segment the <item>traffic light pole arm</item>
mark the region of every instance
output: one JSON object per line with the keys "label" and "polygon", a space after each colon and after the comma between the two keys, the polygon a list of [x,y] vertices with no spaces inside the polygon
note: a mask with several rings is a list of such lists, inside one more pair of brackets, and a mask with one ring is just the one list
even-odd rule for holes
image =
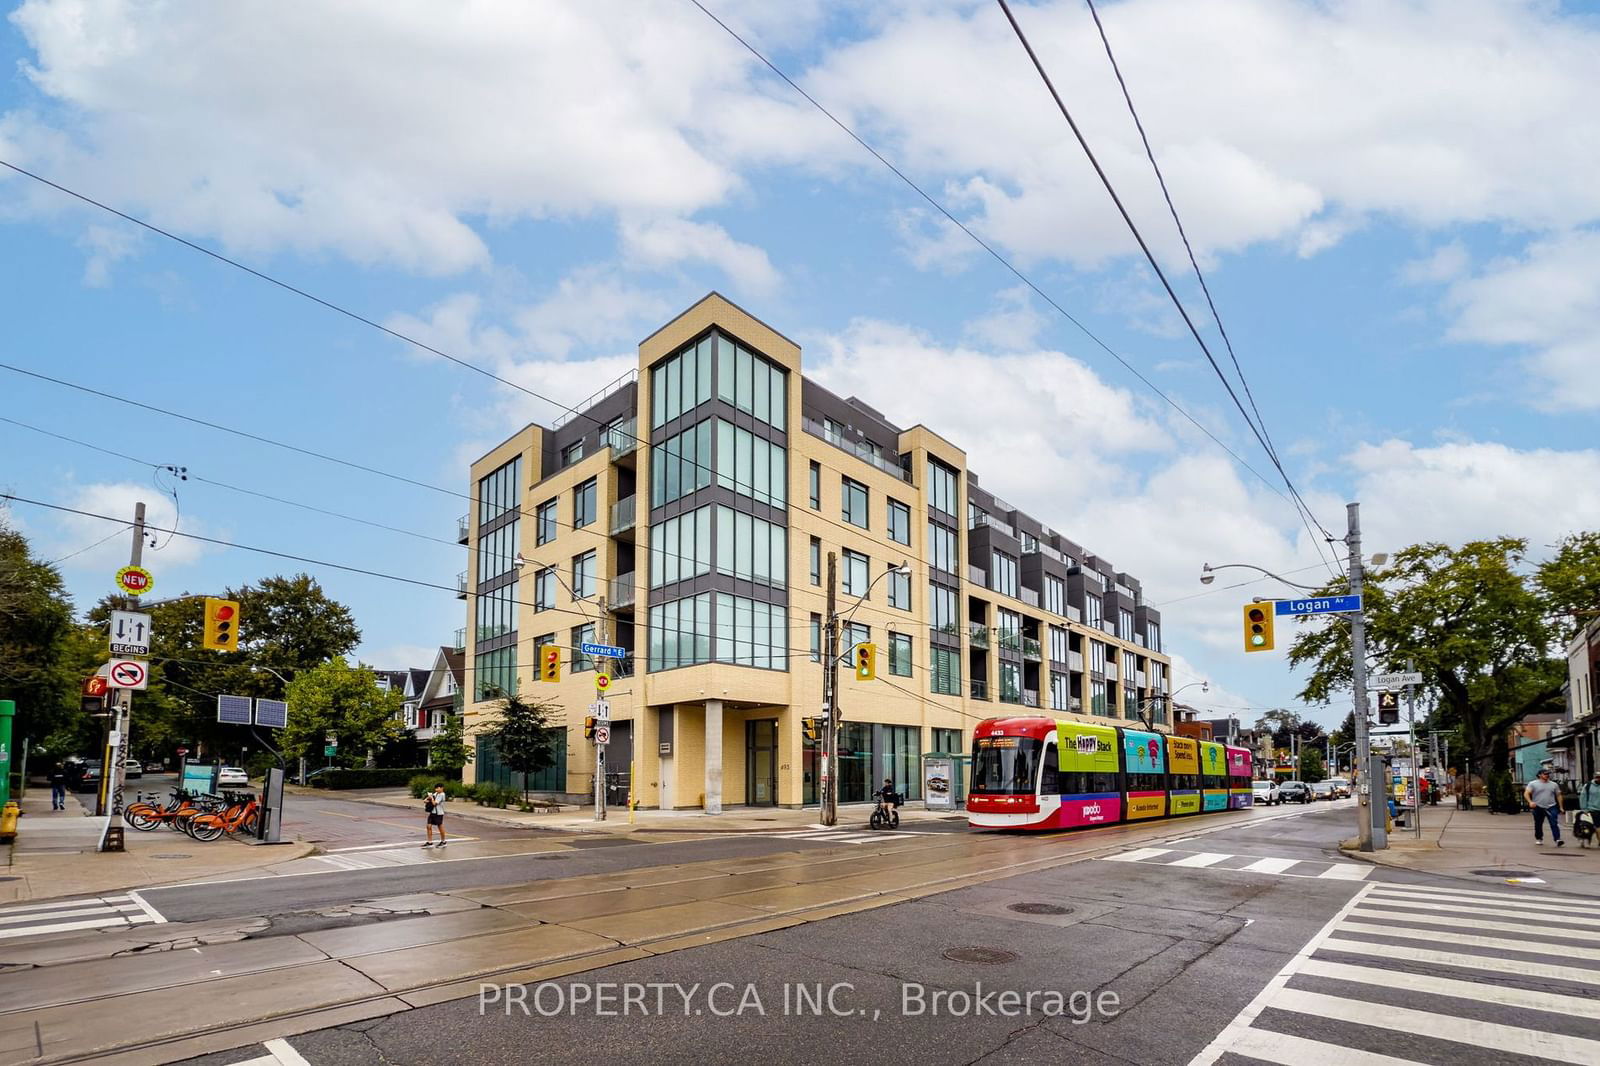
{"label": "traffic light pole arm", "polygon": [[1321,588],[1304,585],[1290,581],[1277,574],[1260,567],[1249,564],[1223,564],[1215,566],[1208,564],[1203,564],[1201,580],[1204,584],[1210,584],[1210,576],[1213,572],[1225,569],[1241,568],[1253,570],[1291,587],[1311,592],[1320,592]]}

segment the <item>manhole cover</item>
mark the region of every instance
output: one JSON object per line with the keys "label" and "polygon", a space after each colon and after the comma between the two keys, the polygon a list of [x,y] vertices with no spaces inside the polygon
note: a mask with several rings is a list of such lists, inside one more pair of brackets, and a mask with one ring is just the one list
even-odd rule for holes
{"label": "manhole cover", "polygon": [[1009,905],[1007,909],[1017,913],[1032,915],[1063,915],[1071,913],[1074,908],[1041,902],[1027,902]]}
{"label": "manhole cover", "polygon": [[1017,953],[1001,949],[982,947],[962,947],[949,949],[943,952],[943,957],[952,961],[980,964],[998,964],[1014,961],[1019,958]]}
{"label": "manhole cover", "polygon": [[151,856],[152,858],[160,860],[176,860],[187,859],[193,856],[189,853],[158,853]]}
{"label": "manhole cover", "polygon": [[1520,870],[1485,869],[1469,871],[1476,875],[1490,877],[1529,877],[1534,876],[1534,871]]}

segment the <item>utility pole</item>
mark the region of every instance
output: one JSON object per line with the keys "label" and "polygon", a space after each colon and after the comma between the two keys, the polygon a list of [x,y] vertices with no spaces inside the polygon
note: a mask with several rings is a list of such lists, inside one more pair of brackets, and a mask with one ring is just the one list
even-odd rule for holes
{"label": "utility pole", "polygon": [[[111,720],[115,723],[114,742],[106,745],[102,775],[108,786],[108,818],[99,851],[122,851],[120,822],[125,781],[125,752],[130,749],[131,707],[131,689],[109,689],[117,694]],[[145,532],[145,503],[136,501],[129,566],[141,566]],[[124,607],[130,608],[135,605],[125,596]]]}
{"label": "utility pole", "polygon": [[[1356,763],[1362,779],[1358,789],[1358,843],[1360,852],[1371,852],[1384,845],[1381,835],[1376,833],[1375,819],[1387,813],[1384,792],[1373,771],[1367,717],[1367,678],[1364,605],[1351,615],[1353,717],[1356,734]],[[1349,552],[1349,581],[1351,594],[1359,598],[1363,593],[1363,564],[1361,550],[1359,503],[1349,503],[1347,507],[1348,531],[1346,541]]]}
{"label": "utility pole", "polygon": [[827,570],[824,647],[823,652],[823,748],[819,799],[821,824],[832,827],[837,824],[837,783],[838,729],[839,723],[837,662],[838,622],[836,608],[837,554],[829,551],[827,561]]}
{"label": "utility pole", "polygon": [[[1414,833],[1420,840],[1421,832],[1421,824],[1420,759],[1416,743],[1415,720],[1415,685],[1406,684],[1408,729],[1411,760],[1411,794],[1414,804],[1414,813],[1412,817]],[[1407,672],[1414,672],[1414,662],[1407,660]]]}
{"label": "utility pole", "polygon": [[[596,742],[595,794],[595,821],[605,821],[607,816],[606,807],[606,754],[607,744]],[[596,624],[596,642],[602,644],[608,644],[607,610],[605,597],[601,596],[598,600],[599,615]],[[605,669],[609,660],[604,657],[595,658],[595,667],[597,674]],[[608,714],[606,724],[608,736],[610,719]],[[597,697],[601,700],[606,699],[606,695],[602,693]]]}

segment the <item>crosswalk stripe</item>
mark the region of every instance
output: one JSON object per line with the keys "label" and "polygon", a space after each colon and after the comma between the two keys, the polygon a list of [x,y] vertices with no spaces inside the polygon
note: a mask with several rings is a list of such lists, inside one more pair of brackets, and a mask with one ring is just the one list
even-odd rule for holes
{"label": "crosswalk stripe", "polygon": [[1239,1055],[1287,1066],[1418,1066],[1413,1061],[1314,1040],[1283,1033],[1246,1027],[1232,1037],[1227,1050]]}
{"label": "crosswalk stripe", "polygon": [[[1403,949],[1404,957],[1411,961],[1443,966],[1487,971],[1498,974],[1550,979],[1600,986],[1600,969],[1572,967],[1515,959],[1418,948],[1407,945]],[[1347,953],[1367,955],[1387,960],[1396,956],[1396,946],[1372,942],[1330,937],[1321,944],[1323,949]]]}
{"label": "crosswalk stripe", "polygon": [[1523,934],[1539,939],[1600,941],[1600,932],[1576,929],[1562,929],[1546,926],[1534,926],[1524,923],[1502,922],[1490,920],[1478,915],[1453,915],[1437,913],[1421,914],[1402,914],[1384,910],[1370,910],[1363,906],[1352,912],[1352,916],[1373,921],[1396,922],[1452,927],[1462,927]]}
{"label": "crosswalk stripe", "polygon": [[1342,931],[1372,934],[1407,940],[1422,940],[1427,942],[1458,944],[1464,946],[1531,954],[1560,955],[1573,958],[1600,960],[1600,948],[1582,947],[1553,942],[1480,936],[1458,933],[1347,921],[1340,922],[1338,928]]}
{"label": "crosswalk stripe", "polygon": [[1268,1007],[1324,1018],[1404,1031],[1416,1035],[1458,1042],[1520,1055],[1551,1058],[1566,1062],[1600,1062],[1600,1041],[1491,1022],[1360,1000],[1356,1000],[1298,989],[1284,988],[1268,1001]]}
{"label": "crosswalk stripe", "polygon": [[1363,880],[1367,878],[1374,868],[1370,866],[1362,865],[1335,863],[1318,875],[1321,879],[1344,880]]}
{"label": "crosswalk stripe", "polygon": [[1444,896],[1473,896],[1508,903],[1527,901],[1555,904],[1565,904],[1575,908],[1592,907],[1593,901],[1585,898],[1539,892],[1535,895],[1533,890],[1510,891],[1503,889],[1491,890],[1461,887],[1455,885],[1441,886],[1406,883],[1394,883],[1385,886],[1387,890],[1412,892]]}
{"label": "crosswalk stripe", "polygon": [[[1408,991],[1527,1009],[1600,1019],[1600,999],[1518,988],[1408,972],[1403,977],[1403,987]],[[1393,989],[1397,983],[1396,971],[1312,958],[1303,964],[1297,974],[1316,976]]]}
{"label": "crosswalk stripe", "polygon": [[53,933],[129,924],[122,917],[103,917],[77,921],[56,923],[48,925],[23,927],[0,930],[0,939],[9,939],[27,936],[45,935]]}
{"label": "crosswalk stripe", "polygon": [[1259,859],[1241,868],[1244,871],[1274,874],[1283,872],[1297,865],[1299,860],[1269,857]]}
{"label": "crosswalk stripe", "polygon": [[1587,902],[1567,904],[1548,902],[1541,898],[1472,892],[1467,890],[1435,891],[1422,892],[1409,885],[1384,885],[1379,890],[1381,895],[1391,898],[1404,898],[1445,902],[1458,902],[1482,905],[1487,901],[1492,902],[1498,906],[1522,910],[1532,910],[1556,913],[1571,913],[1581,915],[1594,914],[1594,902]]}
{"label": "crosswalk stripe", "polygon": [[[9,914],[0,917],[0,924],[11,924],[32,921],[37,921],[42,918],[59,919],[81,917],[87,915],[104,915],[108,912],[106,906],[97,904],[76,909],[47,912],[43,914],[36,913],[15,915]],[[128,909],[137,911],[131,905]]]}
{"label": "crosswalk stripe", "polygon": [[1139,862],[1170,853],[1170,849],[1148,847],[1150,848],[1142,848],[1112,856],[1107,857],[1109,861],[1132,862]]}
{"label": "crosswalk stripe", "polygon": [[[1436,912],[1469,915],[1508,916],[1508,911],[1502,908],[1455,903],[1440,903],[1395,899],[1376,894],[1363,901],[1363,907],[1380,908],[1397,913],[1416,913],[1419,918],[1424,914]],[[1529,922],[1556,923],[1531,927],[1553,929],[1562,926],[1577,926],[1600,927],[1600,918],[1588,918],[1572,915],[1529,912],[1512,912],[1514,916]]]}
{"label": "crosswalk stripe", "polygon": [[[81,907],[92,904],[98,904],[102,902],[101,898],[91,897],[31,904],[8,905],[0,909],[0,913],[8,915],[29,912],[46,912],[64,909]],[[128,897],[108,897],[108,899],[125,899]],[[41,913],[40,917],[47,916]]]}
{"label": "crosswalk stripe", "polygon": [[1179,867],[1201,868],[1213,865],[1231,857],[1227,854],[1221,853],[1197,853],[1164,865]]}

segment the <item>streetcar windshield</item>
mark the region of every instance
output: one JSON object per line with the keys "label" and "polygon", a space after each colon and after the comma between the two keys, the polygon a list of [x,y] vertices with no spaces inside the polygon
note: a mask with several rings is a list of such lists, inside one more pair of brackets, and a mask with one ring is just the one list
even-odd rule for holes
{"label": "streetcar windshield", "polygon": [[1033,738],[1005,736],[977,738],[975,746],[970,794],[978,795],[989,794],[1033,794],[1044,742]]}

